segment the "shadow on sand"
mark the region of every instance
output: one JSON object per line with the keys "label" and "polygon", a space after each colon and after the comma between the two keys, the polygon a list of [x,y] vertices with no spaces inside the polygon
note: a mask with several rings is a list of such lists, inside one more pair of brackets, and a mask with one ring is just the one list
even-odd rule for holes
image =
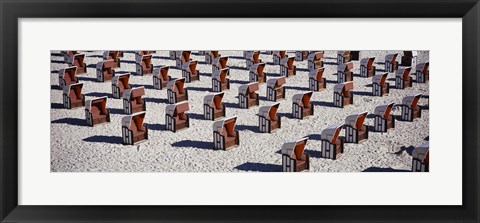
{"label": "shadow on sand", "polygon": [[191,140],[183,140],[171,144],[171,146],[176,147],[191,147],[201,149],[208,149],[215,150],[212,142],[201,141]]}
{"label": "shadow on sand", "polygon": [[235,167],[235,169],[243,171],[248,171],[267,172],[281,172],[282,170],[282,169],[281,165],[268,164],[262,163],[258,163],[248,162]]}

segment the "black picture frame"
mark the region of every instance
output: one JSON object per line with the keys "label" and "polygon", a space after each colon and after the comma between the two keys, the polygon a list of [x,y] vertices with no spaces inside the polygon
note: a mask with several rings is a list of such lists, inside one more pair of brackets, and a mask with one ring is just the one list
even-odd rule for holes
{"label": "black picture frame", "polygon": [[[0,150],[0,222],[170,222],[304,222],[475,222],[479,222],[479,174],[480,164],[478,138],[479,66],[480,5],[477,0],[416,0],[412,1],[396,0],[299,0],[295,1],[275,0],[240,1],[236,0],[146,0],[142,1],[128,0],[109,1],[77,0],[0,0],[1,34],[0,65],[1,69],[0,82]],[[463,134],[462,138],[463,162],[463,206],[457,206],[30,206],[18,205],[18,141],[18,95],[17,91],[18,81],[17,73],[18,57],[18,18],[58,18],[60,17],[72,18],[85,17],[93,18],[174,17],[251,17],[258,18],[297,17],[310,18],[317,17],[350,18],[354,17],[369,18],[462,18],[463,77],[462,84]],[[460,76],[453,73],[451,79]]]}

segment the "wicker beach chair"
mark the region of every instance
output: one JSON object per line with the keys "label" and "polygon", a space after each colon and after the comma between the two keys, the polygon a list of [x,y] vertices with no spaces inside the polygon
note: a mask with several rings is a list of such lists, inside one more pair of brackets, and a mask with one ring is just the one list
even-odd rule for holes
{"label": "wicker beach chair", "polygon": [[224,103],[222,102],[224,94],[223,92],[211,95],[206,95],[204,98],[204,118],[207,120],[215,120],[222,117],[225,117],[226,111],[226,107]]}
{"label": "wicker beach chair", "polygon": [[368,128],[364,123],[365,120],[368,112],[361,112],[363,113],[358,113],[347,116],[345,120],[345,142],[348,143],[358,143],[364,140],[368,139],[368,132],[369,134]]}
{"label": "wicker beach chair", "polygon": [[142,111],[146,111],[146,105],[145,101],[143,97],[145,94],[145,90],[143,86],[142,87],[138,87],[129,89],[125,89],[123,93],[123,105],[124,113],[126,114],[130,114],[137,113]]}
{"label": "wicker beach chair", "polygon": [[250,70],[251,66],[255,64],[262,63],[262,61],[263,60],[259,59],[260,55],[260,51],[244,51],[246,60],[246,68]]}
{"label": "wicker beach chair", "polygon": [[374,110],[374,131],[377,132],[387,132],[389,128],[394,128],[395,126],[395,119],[391,113],[394,103],[393,102],[389,103],[388,103],[377,106]]}
{"label": "wicker beach chair", "polygon": [[413,96],[407,96],[402,99],[401,110],[401,120],[406,121],[410,121],[410,122],[417,118],[421,118],[421,108],[418,104],[418,102],[421,96],[421,94],[417,94]]}
{"label": "wicker beach chair", "polygon": [[429,143],[428,141],[415,148],[412,153],[412,172],[429,172]]}
{"label": "wicker beach chair", "polygon": [[389,54],[385,56],[385,72],[393,73],[394,72],[398,69],[398,62],[396,61],[398,54],[399,53],[394,53],[396,54]]}
{"label": "wicker beach chair", "polygon": [[209,64],[213,64],[214,59],[220,57],[219,51],[206,51],[205,56],[205,63]]}
{"label": "wicker beach chair", "polygon": [[159,68],[155,68],[153,71],[153,88],[159,90],[161,90],[166,87],[168,82],[171,81],[172,77],[168,74],[169,70],[169,66],[163,66]]}
{"label": "wicker beach chair", "polygon": [[103,60],[108,60],[112,59],[114,62],[114,68],[119,68],[120,66],[120,59],[119,55],[120,51],[104,51],[103,56]]}
{"label": "wicker beach chair", "polygon": [[341,83],[349,81],[353,81],[353,72],[354,66],[353,62],[346,62],[348,63],[340,64],[337,67],[337,83]]}
{"label": "wicker beach chair", "polygon": [[86,101],[85,110],[85,114],[87,125],[92,127],[95,125],[110,122],[110,112],[108,108],[106,106],[107,100],[107,96],[103,96],[105,97],[101,97]]}
{"label": "wicker beach chair", "polygon": [[288,57],[287,52],[285,51],[273,51],[273,64],[278,65],[280,65],[281,61],[281,59],[286,58],[284,57]]}
{"label": "wicker beach chair", "polygon": [[200,80],[200,75],[199,70],[195,69],[197,68],[198,61],[196,60],[191,60],[189,61],[184,63],[183,66],[184,66],[182,69],[182,77],[185,78],[186,83],[189,83],[193,81],[197,81]]}
{"label": "wicker beach chair", "polygon": [[311,52],[308,56],[308,70],[310,71],[315,70],[315,69],[324,67],[324,51],[317,51],[315,52]]}
{"label": "wicker beach chair", "polygon": [[125,90],[126,89],[130,89],[132,88],[131,84],[129,84],[130,73],[124,73],[126,74],[121,74],[116,76],[112,78],[112,97],[116,99],[120,99],[122,97]]}
{"label": "wicker beach chair", "polygon": [[170,104],[174,104],[183,101],[188,100],[188,90],[184,88],[185,82],[185,78],[181,78],[179,79],[175,79],[168,82],[167,87],[167,94],[168,100]]}
{"label": "wicker beach chair", "polygon": [[281,118],[277,113],[280,103],[276,103],[268,106],[264,106],[260,107],[258,115],[259,115],[259,132],[266,133],[271,133],[275,131],[277,129],[281,128]]}
{"label": "wicker beach chair", "polygon": [[176,68],[181,69],[184,67],[184,64],[192,60],[191,57],[191,51],[177,51],[176,56]]}
{"label": "wicker beach chair", "polygon": [[140,112],[134,114],[123,117],[121,121],[122,123],[122,140],[124,145],[132,145],[143,142],[147,140],[148,140],[148,129],[147,125],[144,124],[144,120],[146,112]]}
{"label": "wicker beach chair", "polygon": [[314,107],[311,103],[310,100],[314,92],[310,91],[308,92],[293,95],[292,100],[292,114],[294,118],[302,119],[306,117],[311,116],[314,114]]}
{"label": "wicker beach chair", "polygon": [[189,127],[189,115],[185,113],[185,112],[189,110],[189,105],[188,101],[185,101],[174,104],[171,104],[166,106],[166,113],[165,117],[166,129],[175,132]]}
{"label": "wicker beach chair", "polygon": [[212,73],[217,70],[228,68],[227,62],[228,64],[228,56],[220,56],[218,57],[213,59],[212,68]]}
{"label": "wicker beach chair", "polygon": [[319,91],[323,89],[326,89],[326,78],[323,78],[324,70],[324,68],[322,67],[310,71],[309,74],[309,90],[314,91]]}
{"label": "wicker beach chair", "polygon": [[152,74],[153,71],[152,56],[151,54],[143,55],[142,56],[139,52],[138,54],[135,54],[136,62],[136,75],[138,75],[142,76],[146,74]]}
{"label": "wicker beach chair", "polygon": [[110,80],[115,76],[115,70],[113,69],[115,64],[114,60],[112,59],[108,59],[110,60],[106,60],[98,62],[96,66],[96,74],[97,78],[95,79],[99,82],[102,82]]}
{"label": "wicker beach chair", "polygon": [[296,66],[294,65],[295,59],[294,61],[294,57],[290,57],[286,56],[287,57],[282,58],[280,62],[280,76],[283,76],[288,77],[296,75]]}
{"label": "wicker beach chair", "polygon": [[376,74],[378,75],[373,76],[372,81],[372,95],[375,96],[382,96],[386,94],[389,94],[389,90],[390,86],[386,81],[388,73],[384,72],[386,73],[380,74]]}
{"label": "wicker beach chair", "polygon": [[284,84],[286,84],[286,78],[284,77],[279,77],[275,78],[271,78],[267,80],[267,86],[266,99],[270,101],[275,101],[273,102],[280,100],[285,99],[285,89]]}
{"label": "wicker beach chair", "polygon": [[343,64],[347,62],[351,62],[350,51],[337,51],[337,63],[338,65]]}
{"label": "wicker beach chair", "polygon": [[374,66],[373,66],[375,58],[376,57],[369,57],[367,58],[363,58],[360,62],[360,76],[363,77],[371,77],[375,75],[376,71],[376,67]]}
{"label": "wicker beach chair", "polygon": [[295,61],[303,61],[308,58],[309,52],[310,51],[295,51]]}
{"label": "wicker beach chair", "polygon": [[353,95],[351,91],[354,87],[353,82],[349,81],[351,82],[346,82],[337,84],[334,86],[334,90],[333,101],[334,106],[342,108],[346,105],[353,104]]}
{"label": "wicker beach chair", "polygon": [[254,63],[256,64],[252,64],[249,68],[249,82],[253,82],[264,83],[266,82],[266,74],[263,72],[265,68],[266,63]]}
{"label": "wicker beach chair", "polygon": [[63,91],[63,102],[64,108],[69,109],[85,106],[85,97],[82,93],[83,83],[74,83],[76,84],[72,84],[64,86]]}
{"label": "wicker beach chair", "polygon": [[400,68],[396,71],[395,84],[396,89],[402,89],[412,87],[412,79],[409,75],[411,70],[411,67],[402,67],[404,68]]}
{"label": "wicker beach chair", "polygon": [[321,147],[322,149],[321,153],[321,157],[335,160],[340,154],[344,152],[344,145],[343,140],[339,138],[339,135],[341,131],[341,129],[343,125],[332,125],[323,130],[321,134]]}
{"label": "wicker beach chair", "polygon": [[58,76],[59,80],[59,85],[62,90],[65,86],[72,84],[77,83],[79,82],[77,77],[76,76],[76,71],[77,67],[73,66],[69,67],[67,67],[59,70]]}
{"label": "wicker beach chair", "polygon": [[77,67],[76,74],[78,75],[85,74],[87,71],[87,66],[85,62],[84,63],[85,55],[86,54],[76,54],[73,56],[73,60],[72,65]]}
{"label": "wicker beach chair", "polygon": [[429,79],[429,62],[425,62],[427,63],[421,63],[416,66],[416,79],[417,83],[424,83],[428,81]]}
{"label": "wicker beach chair", "polygon": [[289,142],[284,144],[281,149],[282,155],[282,172],[299,172],[309,170],[309,155],[304,152],[306,144],[307,144],[308,138],[303,138],[293,142]]}
{"label": "wicker beach chair", "polygon": [[221,91],[226,90],[230,89],[230,81],[227,77],[227,76],[229,72],[229,68],[222,68],[224,69],[217,70],[212,73],[212,91],[215,92],[223,92]]}
{"label": "wicker beach chair", "polygon": [[401,58],[401,66],[405,66],[416,67],[417,63],[417,51],[403,51],[403,56]]}
{"label": "wicker beach chair", "polygon": [[259,90],[259,84],[256,82],[252,83],[246,84],[245,85],[241,85],[239,88],[238,94],[239,102],[239,107],[241,108],[245,108],[247,109],[253,106],[258,106],[259,104],[259,98],[258,93],[255,92]]}
{"label": "wicker beach chair", "polygon": [[213,123],[213,138],[214,148],[217,149],[228,150],[239,145],[239,134],[238,130],[235,130],[235,126],[237,117],[235,116],[233,117],[217,121]]}

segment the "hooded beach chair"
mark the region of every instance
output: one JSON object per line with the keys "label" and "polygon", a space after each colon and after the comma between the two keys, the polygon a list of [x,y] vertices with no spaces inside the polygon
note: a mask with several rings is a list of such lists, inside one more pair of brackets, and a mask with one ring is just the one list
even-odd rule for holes
{"label": "hooded beach chair", "polygon": [[139,112],[131,115],[126,116],[122,118],[121,123],[122,121],[122,140],[124,145],[133,145],[148,140],[148,127],[144,124],[144,120],[146,112]]}
{"label": "hooded beach chair", "polygon": [[204,98],[204,118],[207,120],[215,120],[222,117],[225,117],[226,111],[226,107],[224,103],[222,102],[224,94],[223,92],[211,95],[206,95]]}
{"label": "hooded beach chair", "polygon": [[376,74],[378,75],[373,76],[372,81],[372,95],[375,96],[382,96],[389,93],[389,83],[387,82],[386,81],[388,73],[384,72],[386,73],[380,74]]}
{"label": "hooded beach chair", "polygon": [[250,67],[249,65],[249,82],[253,82],[264,83],[266,82],[266,74],[263,72],[265,68],[266,63],[258,63],[254,64],[253,63]]}
{"label": "hooded beach chair", "polygon": [[130,74],[128,73],[124,74],[121,74],[113,77],[112,80],[112,97],[116,99],[120,99],[123,95],[124,90],[126,89],[130,89],[133,87],[129,83]]}
{"label": "hooded beach chair", "polygon": [[243,85],[242,84],[239,88],[238,94],[239,102],[239,107],[248,109],[250,107],[259,105],[259,98],[258,93],[255,92],[260,89],[259,88],[259,83],[255,82],[247,84]]}
{"label": "hooded beach chair", "polygon": [[396,54],[389,54],[385,56],[385,72],[393,73],[394,72],[398,69],[398,62],[396,61],[398,53],[394,53]]}
{"label": "hooded beach chair", "polygon": [[169,103],[174,104],[183,101],[188,100],[188,90],[184,88],[185,82],[185,78],[181,78],[179,79],[175,79],[168,82],[167,87],[167,95]]}
{"label": "hooded beach chair", "polygon": [[125,89],[123,93],[123,103],[124,113],[127,114],[131,114],[143,111],[146,111],[146,106],[145,99],[144,101],[143,97],[145,94],[145,90],[143,86],[142,87],[138,87],[129,89]]}
{"label": "hooded beach chair", "polygon": [[282,172],[300,172],[305,170],[309,170],[309,155],[304,152],[306,144],[307,144],[308,138],[303,138],[293,142],[288,142],[283,145],[281,150],[282,154]]}
{"label": "hooded beach chair", "polygon": [[169,70],[169,66],[163,66],[159,68],[155,68],[153,71],[153,85],[154,89],[161,90],[166,87],[168,82],[172,79],[170,75],[168,74]]}
{"label": "hooded beach chair", "polygon": [[358,113],[347,116],[345,120],[345,142],[348,143],[358,143],[364,140],[368,139],[368,132],[369,134],[368,128],[364,123],[365,120],[368,112],[361,112],[363,113]]}
{"label": "hooded beach chair", "polygon": [[297,94],[293,95],[292,100],[292,114],[294,118],[302,119],[306,117],[310,116],[314,114],[314,107],[311,103],[310,101],[313,94],[313,93],[314,92],[310,91],[309,92]]}
{"label": "hooded beach chair", "polygon": [[334,106],[342,108],[346,105],[353,104],[353,96],[352,92],[350,92],[354,87],[353,82],[349,81],[351,82],[346,82],[337,84],[334,86],[334,90],[333,101]]}
{"label": "hooded beach chair", "polygon": [[86,121],[88,126],[92,126],[93,127],[94,125],[103,123],[110,122],[110,111],[106,107],[107,100],[107,96],[103,96],[105,97],[101,97],[86,101],[85,110]]}
{"label": "hooded beach chair", "polygon": [[82,93],[83,83],[77,83],[73,84],[64,86],[63,91],[63,102],[64,108],[69,109],[85,106],[85,97]]}
{"label": "hooded beach chair", "polygon": [[140,75],[142,76],[146,74],[152,74],[153,71],[152,56],[153,55],[149,54],[145,55],[135,54],[136,62],[136,75]]}
{"label": "hooded beach chair", "polygon": [[213,64],[214,59],[220,57],[219,51],[206,51],[205,58],[205,63],[209,64]]}
{"label": "hooded beach chair", "polygon": [[276,78],[272,78],[268,79],[267,84],[267,86],[266,99],[270,101],[277,101],[283,99],[285,99],[285,87],[283,86],[286,82],[286,78],[284,77],[278,77]]}
{"label": "hooded beach chair", "polygon": [[215,92],[223,92],[221,91],[226,90],[230,89],[230,81],[227,77],[227,76],[229,72],[229,68],[222,68],[224,69],[214,71],[212,74],[212,91]]}
{"label": "hooded beach chair", "polygon": [[62,54],[64,58],[64,62],[68,64],[73,64],[73,60],[74,56],[75,55],[79,52],[77,51],[61,51],[61,55]]}
{"label": "hooded beach chair", "polygon": [[295,51],[295,61],[303,61],[308,58],[309,51]]}
{"label": "hooded beach chair", "polygon": [[404,121],[410,121],[410,122],[417,118],[421,118],[421,108],[418,104],[418,102],[421,96],[421,94],[417,94],[413,96],[407,96],[402,99],[401,110],[401,119]]}
{"label": "hooded beach chair", "polygon": [[340,154],[344,152],[344,145],[343,140],[339,138],[339,135],[341,131],[341,129],[343,125],[332,125],[323,130],[321,134],[321,146],[322,150],[321,153],[321,157],[335,160]]}
{"label": "hooded beach chair", "polygon": [[228,150],[234,147],[239,145],[239,134],[238,130],[235,130],[235,126],[237,117],[235,116],[233,117],[217,121],[213,123],[213,138],[214,148],[217,149]]}
{"label": "hooded beach chair", "polygon": [[374,131],[377,132],[387,132],[389,128],[394,128],[395,126],[395,119],[391,113],[394,103],[392,103],[394,102],[388,103],[377,106],[374,110]]}
{"label": "hooded beach chair", "polygon": [[218,57],[213,59],[212,68],[212,73],[217,70],[228,68],[227,62],[228,64],[228,56],[220,56]]}
{"label": "hooded beach chair", "polygon": [[363,77],[370,77],[375,75],[376,71],[376,67],[374,66],[373,66],[375,58],[376,57],[369,57],[367,58],[363,58],[360,62],[360,76]]}
{"label": "hooded beach chair", "polygon": [[191,61],[191,51],[177,51],[176,60],[176,66],[178,69],[182,69],[184,66],[184,64],[190,61]]}
{"label": "hooded beach chair", "polygon": [[280,103],[276,103],[268,106],[264,106],[260,107],[258,115],[259,115],[259,132],[266,133],[270,133],[274,131],[276,129],[281,128],[281,118],[277,113]]}
{"label": "hooded beach chair", "polygon": [[65,86],[72,84],[77,83],[78,83],[78,79],[76,76],[76,71],[77,67],[75,66],[71,66],[73,67],[67,67],[59,70],[59,85],[62,90]]}
{"label": "hooded beach chair", "polygon": [[174,104],[171,104],[166,106],[166,113],[165,117],[166,129],[175,132],[182,129],[190,127],[189,126],[189,115],[185,113],[185,112],[189,110],[189,105],[188,101],[185,101]]}
{"label": "hooded beach chair", "polygon": [[339,64],[337,67],[337,83],[341,83],[349,81],[353,81],[353,70],[354,66],[353,62],[346,62],[348,63]]}
{"label": "hooded beach chair", "polygon": [[412,172],[429,172],[429,143],[428,141],[415,148],[412,153]]}
{"label": "hooded beach chair", "polygon": [[296,67],[294,64],[294,57],[290,57],[286,56],[287,57],[282,58],[280,62],[280,76],[283,76],[288,77],[296,75]]}
{"label": "hooded beach chair", "polygon": [[87,72],[87,67],[85,61],[84,63],[85,55],[86,54],[75,54],[73,57],[72,65],[77,67],[76,73],[77,75],[84,74]]}
{"label": "hooded beach chair", "polygon": [[284,59],[282,58],[288,57],[288,56],[286,51],[273,51],[273,64],[278,65],[280,65],[281,61],[281,59]]}
{"label": "hooded beach chair", "polygon": [[396,89],[402,89],[410,87],[412,87],[412,79],[409,75],[411,70],[411,67],[403,67],[405,68],[401,68],[396,71],[395,84]]}
{"label": "hooded beach chair", "polygon": [[113,69],[115,64],[114,60],[112,59],[108,59],[110,60],[106,60],[98,62],[96,66],[96,73],[97,78],[96,78],[98,82],[102,82],[110,80],[115,76],[115,70]]}
{"label": "hooded beach chair", "polygon": [[337,54],[337,64],[341,64],[349,62],[353,60],[359,60],[359,52],[361,51],[338,51]]}
{"label": "hooded beach chair", "polygon": [[427,63],[421,63],[416,66],[416,79],[417,83],[424,83],[429,80],[429,62],[425,62]]}
{"label": "hooded beach chair", "polygon": [[320,51],[316,52],[311,52],[308,56],[308,70],[310,71],[314,70],[318,68],[324,67],[324,60],[323,62],[324,56],[324,51]]}
{"label": "hooded beach chair", "polygon": [[326,78],[323,78],[324,70],[324,68],[322,67],[320,68],[319,68],[309,71],[309,89],[312,91],[319,91],[322,89],[326,89]]}
{"label": "hooded beach chair", "polygon": [[193,81],[198,81],[200,78],[199,70],[195,69],[197,68],[198,61],[196,60],[191,60],[189,61],[184,63],[183,66],[184,66],[182,69],[182,77],[185,78],[186,83],[189,83]]}
{"label": "hooded beach chair", "polygon": [[403,51],[403,56],[401,58],[401,66],[405,66],[416,67],[417,63],[417,51]]}
{"label": "hooded beach chair", "polygon": [[112,59],[114,62],[114,68],[119,68],[120,66],[120,59],[119,52],[121,51],[104,51],[103,56],[103,60],[108,60]]}
{"label": "hooded beach chair", "polygon": [[250,69],[252,65],[260,63],[262,63],[262,61],[263,60],[259,59],[260,55],[260,51],[244,51],[246,60],[246,68],[249,69]]}

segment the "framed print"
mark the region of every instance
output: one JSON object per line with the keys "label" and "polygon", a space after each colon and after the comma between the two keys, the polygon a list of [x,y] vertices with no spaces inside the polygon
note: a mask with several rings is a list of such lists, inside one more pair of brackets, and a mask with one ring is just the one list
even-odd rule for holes
{"label": "framed print", "polygon": [[197,1],[46,1],[2,1],[1,119],[1,193],[0,214],[2,222],[90,222],[243,221],[262,222],[293,221],[297,222],[374,221],[416,222],[421,221],[478,222],[478,214],[478,83],[479,5],[477,1],[385,1],[367,2],[331,1],[273,2]]}

